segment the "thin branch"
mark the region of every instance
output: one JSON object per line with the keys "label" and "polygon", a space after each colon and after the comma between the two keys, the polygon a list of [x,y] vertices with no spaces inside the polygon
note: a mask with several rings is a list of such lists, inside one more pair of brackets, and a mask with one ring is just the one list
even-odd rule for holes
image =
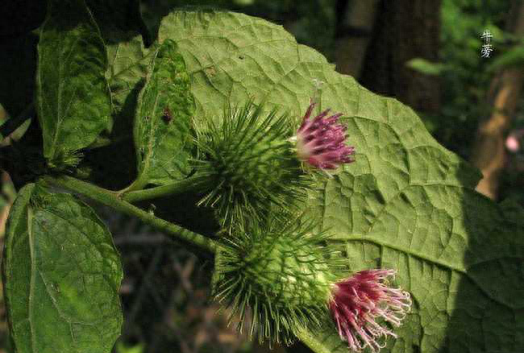
{"label": "thin branch", "polygon": [[182,227],[171,223],[157,217],[156,216],[120,199],[117,193],[104,189],[94,185],[71,177],[65,176],[56,177],[44,176],[40,181],[52,186],[61,187],[84,196],[92,200],[113,208],[113,209],[138,218],[145,223],[165,232],[170,235],[179,240],[194,245],[207,252],[215,253],[219,245],[214,241],[200,234],[193,232]]}
{"label": "thin branch", "polygon": [[202,177],[198,176],[194,176],[177,182],[172,184],[151,188],[142,190],[125,192],[121,197],[124,201],[132,203],[145,200],[158,198],[168,196],[173,196],[185,192],[198,190],[202,184],[206,182]]}
{"label": "thin branch", "polygon": [[0,126],[0,142],[7,138],[16,130],[27,120],[32,118],[34,114],[34,103],[31,103],[21,114],[13,118],[8,119],[4,124]]}

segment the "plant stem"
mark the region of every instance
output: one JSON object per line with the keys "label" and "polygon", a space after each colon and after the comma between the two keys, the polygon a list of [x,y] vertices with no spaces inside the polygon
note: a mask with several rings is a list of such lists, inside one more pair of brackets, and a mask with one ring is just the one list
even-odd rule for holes
{"label": "plant stem", "polygon": [[131,203],[144,200],[153,199],[162,197],[176,195],[185,192],[191,191],[195,191],[199,189],[205,181],[205,179],[199,176],[195,176],[177,182],[172,184],[151,188],[142,190],[126,192],[121,196],[122,200],[126,201]]}
{"label": "plant stem", "polygon": [[215,253],[219,245],[214,241],[200,234],[192,232],[184,228],[171,223],[157,217],[119,198],[117,193],[107,190],[86,182],[67,176],[54,177],[44,176],[41,180],[46,184],[64,188],[87,197],[95,201],[137,218],[148,224],[173,236],[179,240],[192,244],[208,252]]}
{"label": "plant stem", "polygon": [[21,114],[15,117],[12,117],[5,122],[0,128],[0,142],[2,141],[10,135],[16,130],[27,120],[31,118],[34,113],[34,105],[32,102]]}

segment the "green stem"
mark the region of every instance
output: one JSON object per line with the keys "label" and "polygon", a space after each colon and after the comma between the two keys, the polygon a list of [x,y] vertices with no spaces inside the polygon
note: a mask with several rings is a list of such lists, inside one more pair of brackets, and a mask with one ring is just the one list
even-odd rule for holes
{"label": "green stem", "polygon": [[180,194],[184,192],[193,191],[198,191],[207,180],[199,176],[195,176],[177,182],[172,184],[151,188],[142,190],[126,192],[121,196],[122,200],[132,203],[145,200],[158,198],[167,196],[171,196]]}
{"label": "green stem", "polygon": [[171,223],[157,217],[119,198],[117,193],[107,190],[71,177],[64,176],[56,177],[45,176],[40,180],[49,185],[56,186],[64,188],[87,197],[95,201],[115,209],[129,215],[139,218],[145,223],[164,231],[178,239],[194,245],[208,252],[215,253],[219,245],[214,241],[200,234],[192,232],[184,228]]}
{"label": "green stem", "polygon": [[8,119],[0,128],[0,142],[1,142],[22,125],[26,120],[31,119],[34,114],[34,103],[31,103],[21,114],[13,118]]}
{"label": "green stem", "polygon": [[143,189],[147,184],[147,179],[141,176],[140,176],[135,180],[128,186],[124,189],[117,193],[121,198],[125,193],[129,193],[134,191]]}

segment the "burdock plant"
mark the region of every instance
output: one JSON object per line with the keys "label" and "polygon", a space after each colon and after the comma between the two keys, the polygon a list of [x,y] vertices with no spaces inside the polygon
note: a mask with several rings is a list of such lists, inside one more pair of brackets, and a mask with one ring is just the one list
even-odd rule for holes
{"label": "burdock plant", "polygon": [[[520,308],[522,272],[517,270],[522,262],[522,211],[512,204],[496,205],[474,193],[477,173],[432,139],[414,113],[395,100],[378,97],[337,73],[314,51],[297,44],[283,29],[263,20],[226,12],[176,12],[166,17],[159,29],[159,40],[148,48],[142,47],[139,34],[129,41],[111,41],[115,33],[101,33],[96,21],[113,12],[98,8],[106,2],[76,0],[51,2],[40,30],[35,88],[35,102],[24,113],[0,126],[0,135],[7,137],[25,120],[36,116],[26,134],[17,142],[2,141],[1,159],[19,189],[7,223],[4,258],[4,290],[14,351],[39,353],[110,352],[121,331],[123,319],[118,291],[124,273],[110,232],[91,207],[73,193],[141,220],[201,254],[215,257],[214,296],[232,311],[232,321],[239,320],[239,328],[264,341],[290,343],[296,336],[317,352],[362,351],[377,351],[386,345],[431,353],[469,347],[473,350],[522,351]],[[307,104],[311,80],[326,80],[320,100],[335,109],[318,109],[318,102]],[[212,230],[203,235],[194,231],[208,218],[202,207],[212,208]],[[189,192],[201,207],[188,207],[187,219],[174,213],[186,204]],[[135,150],[136,173],[128,172],[125,151]],[[160,199],[167,201],[152,207],[139,201]],[[485,318],[504,325],[483,325],[478,318]],[[419,304],[410,321],[411,300]],[[486,326],[494,340],[484,340]],[[404,284],[394,282],[397,269]],[[358,144],[359,158],[350,144]],[[409,322],[401,332],[396,327]],[[475,235],[466,231],[474,225]],[[488,233],[497,229],[497,238]],[[170,221],[159,217],[168,214]]]}
{"label": "burdock plant", "polygon": [[399,326],[412,306],[409,293],[393,287],[387,281],[388,277],[394,277],[395,270],[377,269],[360,271],[350,276],[339,277],[344,265],[339,255],[325,246],[325,241],[329,239],[329,232],[318,232],[314,223],[294,219],[283,223],[279,220],[243,231],[225,244],[217,258],[216,271],[215,295],[220,302],[232,308],[230,315],[230,321],[237,315],[240,320],[238,330],[243,331],[247,313],[250,309],[253,317],[247,332],[252,336],[257,336],[260,341],[268,339],[272,342],[291,343],[297,331],[305,328],[319,330],[329,311],[341,338],[347,342],[350,349],[360,351],[368,346],[374,352],[383,347],[388,336],[397,337],[388,325]]}
{"label": "burdock plant", "polygon": [[248,220],[259,222],[266,220],[271,209],[273,217],[280,211],[287,211],[303,197],[310,184],[307,177],[313,170],[332,170],[344,164],[353,162],[354,147],[346,145],[346,127],[338,122],[341,112],[328,117],[329,109],[310,119],[316,103],[310,104],[297,131],[288,115],[278,113],[275,109],[265,113],[263,107],[250,101],[245,106],[227,108],[219,120],[207,119],[203,127],[197,130],[197,145],[200,150],[200,158],[195,161],[197,175],[206,180],[200,191],[206,194],[199,203],[215,208],[219,219],[223,227],[229,230],[235,225],[244,224]]}
{"label": "burdock plant", "polygon": [[230,320],[236,315],[240,318],[239,331],[243,330],[248,310],[252,311],[252,320],[248,334],[257,336],[260,341],[266,339],[277,342],[291,343],[297,330],[302,327],[318,326],[330,297],[331,289],[330,285],[335,279],[330,270],[330,258],[324,245],[325,233],[315,233],[311,224],[302,224],[296,220],[288,221],[273,220],[264,225],[260,225],[242,231],[228,241],[217,258],[215,293],[219,301],[232,308]]}
{"label": "burdock plant", "polygon": [[208,119],[197,131],[196,143],[199,150],[199,158],[194,161],[197,176],[206,181],[198,192],[205,194],[199,203],[215,209],[219,220],[224,228],[230,231],[234,226],[243,225],[248,221],[261,222],[265,220],[272,209],[288,209],[303,195],[308,184],[300,162],[289,139],[293,131],[289,116],[278,113],[275,109],[265,113],[263,107],[250,101],[247,104],[235,107],[228,106],[218,119]]}
{"label": "burdock plant", "polygon": [[264,114],[262,108],[250,102],[241,108],[226,110],[219,125],[210,119],[204,129],[199,132],[197,142],[201,155],[197,162],[197,174],[207,179],[209,190],[200,203],[215,207],[223,225],[228,231],[216,263],[215,295],[219,301],[232,308],[230,321],[238,314],[240,332],[244,329],[248,309],[253,313],[248,334],[275,342],[291,343],[297,330],[307,328],[319,328],[329,309],[342,339],[346,340],[351,349],[358,351],[366,347],[376,350],[383,346],[379,338],[396,335],[375,321],[378,317],[398,326],[410,307],[409,294],[398,289],[388,288],[384,279],[394,273],[390,270],[372,270],[360,272],[349,278],[337,279],[333,271],[342,265],[325,245],[328,233],[315,231],[318,227],[312,222],[303,222],[291,216],[290,207],[287,202],[302,195],[306,187],[305,176],[313,170],[332,170],[353,161],[354,148],[346,145],[346,127],[338,122],[341,113],[328,116],[329,109],[311,118],[315,103],[310,104],[295,135],[290,137],[292,130],[287,115],[279,115],[274,111]]}
{"label": "burdock plant", "polygon": [[385,343],[382,339],[396,334],[375,320],[383,319],[398,327],[411,305],[409,293],[388,287],[386,277],[394,275],[392,270],[373,270],[363,271],[342,279],[336,277],[333,270],[343,266],[325,245],[329,233],[315,231],[319,227],[313,222],[304,222],[291,216],[292,211],[286,201],[302,195],[306,189],[305,176],[315,170],[332,170],[353,161],[354,148],[346,145],[346,127],[338,121],[342,114],[329,115],[329,109],[311,118],[315,103],[310,104],[295,135],[291,137],[290,119],[273,111],[265,114],[261,108],[251,102],[240,108],[226,110],[219,125],[210,119],[198,136],[197,144],[201,151],[196,174],[208,179],[211,188],[201,202],[215,208],[228,232],[216,262],[215,296],[219,301],[232,308],[230,321],[237,315],[240,321],[238,328],[243,331],[248,310],[253,314],[248,330],[250,335],[273,342],[292,343],[296,331],[305,328],[318,328],[329,310],[342,339],[346,340],[352,350],[359,351],[366,347],[375,351]]}

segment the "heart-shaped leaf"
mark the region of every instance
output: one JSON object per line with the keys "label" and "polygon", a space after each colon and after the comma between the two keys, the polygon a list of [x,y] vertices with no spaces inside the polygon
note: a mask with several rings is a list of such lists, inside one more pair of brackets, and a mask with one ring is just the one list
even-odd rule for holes
{"label": "heart-shaped leaf", "polygon": [[[329,108],[344,114],[350,136],[349,143],[357,148],[356,162],[343,168],[331,178],[326,177],[309,196],[305,209],[310,217],[321,220],[320,228],[328,230],[332,236],[329,246],[342,251],[349,269],[348,274],[366,268],[392,268],[398,270],[397,285],[410,292],[413,298],[413,309],[401,329],[394,329],[399,338],[389,340],[385,352],[521,352],[524,348],[524,301],[524,272],[522,268],[524,257],[524,213],[520,208],[500,207],[474,191],[479,172],[436,142],[413,111],[396,100],[375,95],[357,84],[354,79],[337,73],[321,54],[296,42],[282,27],[245,15],[223,12],[175,12],[164,18],[159,31],[159,40],[175,39],[187,64],[197,108],[196,117],[215,117],[227,103],[239,104],[249,99],[286,110],[299,118],[305,111],[312,95],[317,94],[322,109]],[[347,352],[347,344],[340,339],[333,325],[328,325],[323,332],[296,332],[316,353]]]}

